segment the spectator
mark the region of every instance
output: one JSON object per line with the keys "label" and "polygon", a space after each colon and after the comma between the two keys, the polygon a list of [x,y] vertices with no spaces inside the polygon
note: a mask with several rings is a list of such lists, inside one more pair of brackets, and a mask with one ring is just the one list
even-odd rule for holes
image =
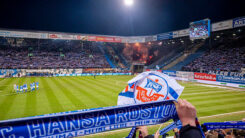
{"label": "spectator", "polygon": [[179,118],[182,124],[182,128],[180,130],[180,138],[202,138],[202,135],[200,129],[199,130],[196,126],[195,118],[196,120],[196,110],[194,106],[192,104],[185,100],[179,99],[177,104],[176,102],[176,107]]}

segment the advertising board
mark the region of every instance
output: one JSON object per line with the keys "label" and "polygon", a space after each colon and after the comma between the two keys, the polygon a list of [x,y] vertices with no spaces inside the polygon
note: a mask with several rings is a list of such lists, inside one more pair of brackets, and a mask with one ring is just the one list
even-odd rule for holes
{"label": "advertising board", "polygon": [[16,37],[23,38],[25,36],[24,32],[14,31],[12,31],[0,30],[0,36],[5,37]]}
{"label": "advertising board", "polygon": [[33,38],[44,39],[48,39],[48,33],[38,33],[30,32],[26,32],[25,37],[28,38]]}
{"label": "advertising board", "polygon": [[189,72],[181,71],[177,71],[176,74],[177,77],[181,78],[185,78],[189,80],[193,80],[194,78],[194,72]]}
{"label": "advertising board", "polygon": [[157,41],[157,35],[154,35],[153,37],[153,41]]}
{"label": "advertising board", "polygon": [[82,40],[87,41],[88,40],[88,36],[80,35],[76,35],[75,38],[77,40]]}
{"label": "advertising board", "polygon": [[215,23],[212,24],[212,31],[218,31],[222,30],[231,29],[232,27],[233,21],[231,20],[226,20],[228,21],[224,21]]}
{"label": "advertising board", "polygon": [[211,74],[225,76],[238,77],[244,77],[245,79],[245,71],[244,73],[234,72],[219,71],[218,71],[209,71],[208,74]]}
{"label": "advertising board", "polygon": [[75,39],[75,35],[63,34],[54,33],[50,33],[49,35],[49,39],[57,39],[70,40],[74,40]]}
{"label": "advertising board", "polygon": [[146,36],[145,38],[145,42],[149,42],[154,41],[154,40],[153,36]]}
{"label": "advertising board", "polygon": [[172,39],[173,37],[173,32],[169,32],[169,33],[158,34],[157,36],[157,40],[161,40]]}
{"label": "advertising board", "polygon": [[241,17],[233,19],[233,28],[245,26],[245,17]]}
{"label": "advertising board", "polygon": [[179,30],[178,33],[178,37],[190,36],[189,35],[189,28],[187,29]]}
{"label": "advertising board", "polygon": [[113,42],[118,43],[122,42],[122,39],[119,37],[111,37],[97,36],[88,36],[88,41],[92,41],[105,42]]}
{"label": "advertising board", "polygon": [[0,36],[5,37],[11,37],[26,38],[33,38],[42,39],[46,39],[48,38],[48,34],[46,33],[29,32],[14,31],[0,30]]}
{"label": "advertising board", "polygon": [[201,80],[215,81],[216,81],[216,75],[209,74],[203,73],[194,73],[194,79]]}
{"label": "advertising board", "polygon": [[169,76],[176,77],[176,71],[164,70],[162,70],[162,74],[163,73]]}
{"label": "advertising board", "polygon": [[60,39],[69,40],[74,40],[75,39],[75,35],[63,34],[58,35],[60,36]]}
{"label": "advertising board", "polygon": [[145,41],[145,37],[128,37],[127,40],[128,43],[144,43]]}
{"label": "advertising board", "polygon": [[173,34],[173,38],[178,38],[179,37],[178,32],[179,31],[174,31]]}
{"label": "advertising board", "polygon": [[244,77],[234,76],[227,76],[217,75],[216,80],[222,82],[234,83],[241,84],[245,84],[245,78]]}

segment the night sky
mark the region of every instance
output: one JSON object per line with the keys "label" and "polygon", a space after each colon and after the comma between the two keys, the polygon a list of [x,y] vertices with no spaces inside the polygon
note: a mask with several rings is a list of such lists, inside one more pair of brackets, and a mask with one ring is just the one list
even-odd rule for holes
{"label": "night sky", "polygon": [[0,0],[0,28],[34,30],[49,31],[66,32],[92,34],[115,35],[123,35],[127,36],[136,35],[150,35],[188,28],[190,22],[200,20],[206,18],[210,18],[211,22],[215,22],[242,16],[245,16],[245,10],[243,2],[245,0],[135,0],[133,7],[125,7],[123,0],[33,0],[29,1],[23,0]]}

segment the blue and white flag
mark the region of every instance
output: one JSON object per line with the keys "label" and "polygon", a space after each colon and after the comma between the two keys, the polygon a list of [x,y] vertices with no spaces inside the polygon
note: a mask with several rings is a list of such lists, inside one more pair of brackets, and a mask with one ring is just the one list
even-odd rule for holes
{"label": "blue and white flag", "polygon": [[185,87],[183,87],[177,83],[175,79],[167,75],[160,72],[154,71],[147,71],[149,72],[144,72],[138,75],[128,82],[128,84],[124,90],[119,94],[118,99],[118,105],[132,104],[139,103],[143,103],[155,101],[156,101],[177,100],[178,98],[181,94],[184,88]]}
{"label": "blue and white flag", "polygon": [[[160,72],[154,71],[147,71],[149,72],[144,72],[138,75],[129,81],[128,80],[128,84],[124,90],[119,94],[118,99],[118,105],[123,105],[139,103],[144,103],[156,101],[159,101],[176,100],[176,102],[178,98],[181,94],[184,88],[182,86],[178,84],[174,78],[170,77],[167,75]],[[131,138],[134,134],[136,129],[137,128],[133,127],[129,134],[127,138]]]}

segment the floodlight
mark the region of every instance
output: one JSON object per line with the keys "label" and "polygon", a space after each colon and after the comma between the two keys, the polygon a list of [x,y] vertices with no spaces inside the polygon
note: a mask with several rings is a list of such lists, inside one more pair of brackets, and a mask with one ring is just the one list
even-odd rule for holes
{"label": "floodlight", "polygon": [[134,2],[133,0],[124,0],[125,5],[128,6],[132,6]]}

